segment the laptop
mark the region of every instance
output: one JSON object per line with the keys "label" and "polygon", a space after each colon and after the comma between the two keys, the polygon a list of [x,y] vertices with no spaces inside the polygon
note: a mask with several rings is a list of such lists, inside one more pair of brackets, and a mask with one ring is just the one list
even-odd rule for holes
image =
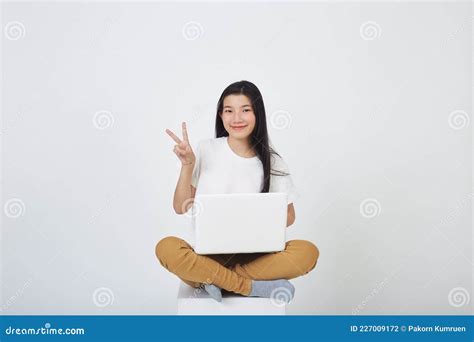
{"label": "laptop", "polygon": [[196,195],[193,207],[193,224],[195,232],[195,238],[194,251],[199,254],[219,254],[242,253],[274,252],[284,250],[285,246],[287,215],[287,193],[281,192],[272,192],[270,193],[243,193],[221,194],[206,194]]}

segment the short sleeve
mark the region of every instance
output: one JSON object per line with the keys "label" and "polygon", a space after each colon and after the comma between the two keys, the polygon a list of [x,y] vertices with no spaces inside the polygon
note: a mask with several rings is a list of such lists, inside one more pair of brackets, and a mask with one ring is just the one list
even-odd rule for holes
{"label": "short sleeve", "polygon": [[198,183],[201,169],[201,142],[198,142],[194,151],[195,157],[195,163],[192,174],[191,185],[195,188],[197,188]]}
{"label": "short sleeve", "polygon": [[[293,203],[297,199],[298,195],[297,190],[295,186],[288,166],[284,160],[278,155],[272,154],[271,158],[272,162],[272,166],[270,182],[270,187],[269,192],[286,192],[288,197],[288,204]],[[280,173],[286,174],[288,175],[279,175]]]}

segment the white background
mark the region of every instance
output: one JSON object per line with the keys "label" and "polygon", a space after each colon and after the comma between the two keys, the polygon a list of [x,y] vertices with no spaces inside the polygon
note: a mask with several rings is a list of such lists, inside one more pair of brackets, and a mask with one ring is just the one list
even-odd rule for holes
{"label": "white background", "polygon": [[[472,307],[471,157],[471,121],[472,16],[470,3],[267,3],[134,3],[130,2],[40,3],[2,3],[2,253],[1,306],[5,314],[175,314],[178,279],[159,265],[154,253],[156,243],[165,236],[190,237],[190,220],[174,213],[171,200],[179,173],[179,163],[172,151],[173,142],[164,132],[167,127],[180,134],[180,121],[187,121],[191,143],[213,137],[216,101],[227,84],[244,79],[254,82],[263,93],[272,143],[288,164],[300,194],[295,204],[296,220],[287,237],[312,240],[322,252],[317,267],[308,275],[295,279],[296,297],[287,309],[288,314],[469,314]],[[365,199],[377,199],[375,216],[361,205]],[[109,111],[108,121],[93,121],[99,111]],[[198,22],[197,31],[185,29],[190,21]],[[284,129],[274,115],[284,112]],[[6,26],[16,21],[16,31]]]}

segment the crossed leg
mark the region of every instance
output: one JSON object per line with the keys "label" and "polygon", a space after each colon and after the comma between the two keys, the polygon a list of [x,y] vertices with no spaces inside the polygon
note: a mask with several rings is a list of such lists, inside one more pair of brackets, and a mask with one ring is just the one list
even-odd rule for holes
{"label": "crossed leg", "polygon": [[213,284],[225,290],[246,295],[251,292],[251,280],[291,279],[308,273],[315,267],[319,256],[319,251],[313,243],[305,240],[293,240],[286,242],[284,251],[279,252],[243,254],[198,255],[186,241],[178,237],[168,236],[159,241],[155,249],[156,256],[163,267],[176,275],[187,284],[193,287],[198,287],[203,283]]}

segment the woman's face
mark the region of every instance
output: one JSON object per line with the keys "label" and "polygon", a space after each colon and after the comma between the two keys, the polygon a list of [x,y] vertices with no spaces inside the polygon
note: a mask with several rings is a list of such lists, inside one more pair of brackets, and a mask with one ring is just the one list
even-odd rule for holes
{"label": "woman's face", "polygon": [[240,139],[248,138],[254,130],[256,118],[250,101],[247,96],[238,94],[240,95],[229,95],[224,98],[223,109],[221,116],[225,129],[233,138]]}

